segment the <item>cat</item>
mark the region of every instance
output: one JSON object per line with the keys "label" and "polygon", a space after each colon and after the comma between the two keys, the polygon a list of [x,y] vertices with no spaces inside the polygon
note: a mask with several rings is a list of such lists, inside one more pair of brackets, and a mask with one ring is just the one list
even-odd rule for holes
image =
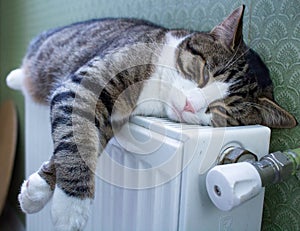
{"label": "cat", "polygon": [[95,194],[94,175],[98,156],[112,137],[132,115],[166,117],[173,121],[220,127],[259,124],[275,128],[290,128],[296,126],[297,122],[293,116],[279,106],[274,100],[271,80],[266,66],[256,52],[249,48],[243,41],[243,18],[245,6],[243,5],[231,13],[225,20],[208,32],[200,32],[181,29],[167,29],[144,20],[119,18],[97,19],[78,23],[45,32],[38,36],[30,45],[21,67],[11,72],[7,78],[7,85],[14,87],[21,84],[24,91],[38,103],[50,105],[52,136],[54,147],[53,156],[46,162],[22,184],[20,193],[18,197],[21,209],[26,213],[37,213],[52,198],[52,218],[56,230],[83,230],[89,215],[89,208]]}

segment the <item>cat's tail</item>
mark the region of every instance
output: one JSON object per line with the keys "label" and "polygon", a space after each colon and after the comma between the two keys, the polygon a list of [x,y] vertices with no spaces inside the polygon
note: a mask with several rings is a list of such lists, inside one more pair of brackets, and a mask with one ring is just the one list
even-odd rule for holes
{"label": "cat's tail", "polygon": [[20,68],[11,71],[6,78],[6,84],[11,88],[15,90],[23,90],[23,84],[25,76],[23,69],[20,69]]}

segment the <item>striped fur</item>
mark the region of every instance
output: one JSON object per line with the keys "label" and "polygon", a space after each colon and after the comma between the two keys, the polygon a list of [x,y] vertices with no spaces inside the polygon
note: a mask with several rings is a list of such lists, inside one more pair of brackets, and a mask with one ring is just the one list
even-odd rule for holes
{"label": "striped fur", "polygon": [[[272,85],[267,68],[255,52],[251,50],[243,43],[241,31],[244,5],[236,10],[226,19],[209,33],[180,30],[170,30],[145,21],[132,19],[110,19],[94,20],[75,24],[43,33],[32,42],[24,59],[21,69],[25,77],[25,87],[34,100],[40,103],[49,104],[51,108],[52,135],[54,144],[54,154],[50,161],[39,170],[39,174],[50,186],[52,190],[59,188],[60,192],[54,193],[54,197],[63,193],[68,197],[81,200],[92,199],[95,193],[94,182],[97,158],[113,135],[128,119],[131,114],[148,115],[164,117],[177,121],[218,126],[231,126],[253,124],[262,124],[273,127],[291,127],[296,125],[295,119],[273,102]],[[57,225],[67,220],[56,214]],[[73,229],[81,229],[84,225],[77,226]],[[55,206],[54,213],[60,209]],[[60,200],[54,199],[53,204]]]}

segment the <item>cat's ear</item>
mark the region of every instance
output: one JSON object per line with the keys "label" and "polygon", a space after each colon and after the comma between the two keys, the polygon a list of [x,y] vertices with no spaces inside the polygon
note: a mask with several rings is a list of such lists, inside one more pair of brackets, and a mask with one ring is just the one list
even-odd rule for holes
{"label": "cat's ear", "polygon": [[243,42],[243,37],[242,33],[243,29],[243,17],[244,13],[245,5],[242,5],[231,13],[225,20],[214,28],[211,32],[211,34],[228,48],[231,50],[235,50],[240,43]]}
{"label": "cat's ear", "polygon": [[297,122],[295,118],[289,113],[282,108],[274,102],[267,98],[263,97],[264,98],[259,98],[259,104],[258,108],[261,113],[261,114],[263,121],[263,125],[273,128],[291,128],[296,126]]}

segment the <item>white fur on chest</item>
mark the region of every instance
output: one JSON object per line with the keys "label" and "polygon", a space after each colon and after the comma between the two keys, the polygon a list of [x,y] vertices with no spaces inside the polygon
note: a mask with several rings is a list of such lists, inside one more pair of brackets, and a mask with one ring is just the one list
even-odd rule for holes
{"label": "white fur on chest", "polygon": [[[178,82],[179,79],[184,79],[177,73],[175,66],[175,54],[177,47],[181,42],[185,38],[177,38],[168,33],[166,36],[166,42],[162,49],[160,56],[156,64],[156,68],[154,72],[149,79],[145,81],[143,89],[139,97],[136,108],[133,114],[147,115],[160,116],[166,116],[165,108],[168,103],[168,93],[172,86],[171,86],[174,82]],[[190,80],[185,83],[189,84]],[[178,85],[182,85],[180,82]]]}

